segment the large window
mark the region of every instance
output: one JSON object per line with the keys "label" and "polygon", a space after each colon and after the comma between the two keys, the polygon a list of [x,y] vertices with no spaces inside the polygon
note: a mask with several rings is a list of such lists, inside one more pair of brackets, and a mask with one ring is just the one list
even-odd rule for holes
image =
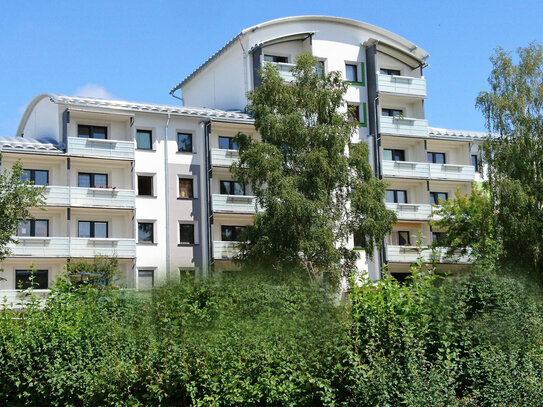
{"label": "large window", "polygon": [[32,220],[20,221],[17,230],[17,236],[36,237],[49,237],[49,220],[33,219]]}
{"label": "large window", "polygon": [[154,223],[150,222],[138,222],[138,243],[154,243]]}
{"label": "large window", "polygon": [[430,192],[430,203],[433,204],[439,204],[439,203],[442,199],[443,201],[448,199],[448,193],[446,192]]}
{"label": "large window", "polygon": [[386,108],[382,108],[382,116],[397,117],[403,117],[404,114],[402,109]]}
{"label": "large window", "polygon": [[23,172],[22,181],[33,181],[35,185],[47,185],[49,182],[49,171],[47,170],[24,169]]}
{"label": "large window", "polygon": [[103,126],[82,125],[78,125],[78,137],[83,138],[106,139],[107,139],[107,127]]}
{"label": "large window", "polygon": [[78,221],[78,237],[85,238],[108,238],[108,223],[100,221]]}
{"label": "large window", "polygon": [[383,159],[386,160],[401,161],[405,161],[405,152],[404,150],[392,149],[384,149],[383,154]]}
{"label": "large window", "polygon": [[48,289],[48,270],[34,270],[33,272],[30,270],[15,270],[15,289],[27,289],[32,287],[36,289]]}
{"label": "large window", "polygon": [[220,194],[231,195],[246,195],[245,190],[245,186],[239,182],[231,181],[220,181]]}
{"label": "large window", "polygon": [[401,74],[400,70],[395,69],[381,68],[380,70],[380,74],[385,75],[395,75],[400,76]]}
{"label": "large window", "polygon": [[221,240],[224,241],[239,241],[241,233],[245,230],[245,226],[221,226]]}
{"label": "large window", "polygon": [[239,145],[235,142],[233,137],[231,137],[219,136],[219,149],[235,150],[239,150]]}
{"label": "large window", "polygon": [[152,132],[149,130],[136,130],[136,135],[137,149],[148,150],[152,150]]}
{"label": "large window", "polygon": [[356,64],[345,64],[346,78],[347,81],[352,82],[358,82],[358,68]]}
{"label": "large window", "polygon": [[409,231],[399,231],[398,234],[398,242],[400,246],[410,246],[410,235]]}
{"label": "large window", "polygon": [[193,179],[179,178],[179,197],[181,198],[185,198],[189,199],[194,197],[193,192]]}
{"label": "large window", "polygon": [[288,57],[284,56],[273,55],[267,54],[268,55],[264,55],[264,61],[278,63],[288,63]]}
{"label": "large window", "polygon": [[386,190],[386,202],[391,203],[407,203],[407,191],[405,190]]}
{"label": "large window", "polygon": [[194,231],[194,224],[179,224],[179,228],[180,244],[194,244],[195,242]]}
{"label": "large window", "polygon": [[192,138],[192,134],[188,133],[178,133],[177,135],[178,149],[179,152],[193,152]]}
{"label": "large window", "polygon": [[138,196],[154,196],[153,191],[153,176],[148,176],[138,175]]}
{"label": "large window", "polygon": [[427,161],[430,163],[441,164],[445,164],[446,160],[445,153],[435,152],[427,152]]}
{"label": "large window", "polygon": [[88,173],[78,173],[78,187],[83,187],[87,188],[92,187],[102,187],[104,188],[108,186],[108,174]]}

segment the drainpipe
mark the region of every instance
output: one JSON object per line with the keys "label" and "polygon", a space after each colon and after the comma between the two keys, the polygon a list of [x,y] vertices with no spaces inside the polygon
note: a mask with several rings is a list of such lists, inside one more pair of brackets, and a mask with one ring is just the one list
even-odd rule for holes
{"label": "drainpipe", "polygon": [[247,60],[248,54],[245,48],[242,43],[241,39],[241,35],[238,39],[240,45],[242,49],[243,56],[243,60],[244,80],[244,92],[245,104],[246,106],[248,102],[247,99],[247,94],[249,90],[248,87],[248,77]]}
{"label": "drainpipe", "polygon": [[169,183],[168,148],[168,128],[171,115],[172,114],[168,113],[165,129],[164,159],[165,173],[165,218],[166,240],[166,277],[169,282],[170,279],[170,233],[169,210]]}

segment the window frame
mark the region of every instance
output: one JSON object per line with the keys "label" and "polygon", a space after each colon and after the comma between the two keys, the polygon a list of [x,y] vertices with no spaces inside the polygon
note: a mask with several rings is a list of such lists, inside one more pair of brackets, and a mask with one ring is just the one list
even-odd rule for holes
{"label": "window frame", "polygon": [[[247,195],[246,185],[245,185],[238,181],[230,180],[219,180],[219,193],[222,195],[248,196]],[[235,184],[237,184],[241,186],[243,190],[243,194],[236,194],[235,191]],[[223,191],[223,183],[229,183],[230,187],[228,188],[229,192],[225,194],[225,193],[221,192]]]}
{"label": "window frame", "polygon": [[[387,203],[406,204],[409,202],[408,199],[407,190],[389,189],[387,189],[385,195],[385,202]],[[398,192],[403,192],[405,197],[405,202],[398,202]],[[392,202],[388,201],[387,198],[387,192],[393,192],[394,201]]]}
{"label": "window frame", "polygon": [[[410,235],[410,231],[406,231],[402,230],[404,231],[398,231],[398,245],[401,246],[411,246]],[[402,238],[402,234],[403,234],[406,233],[407,235],[407,239],[404,244],[401,243],[401,239],[405,240],[406,239]],[[405,244],[406,243],[408,244]]]}
{"label": "window frame", "polygon": [[[359,83],[360,81],[359,82],[358,64],[349,62],[345,62],[345,80],[350,83]],[[354,68],[354,79],[350,79],[348,74],[349,70],[348,71],[347,67]]]}
{"label": "window frame", "polygon": [[[479,156],[476,154],[471,154],[471,163],[474,168],[475,172],[478,173],[480,172],[479,163]],[[475,160],[475,165],[474,162],[474,158]]]}
{"label": "window frame", "polygon": [[[263,54],[262,57],[264,62],[281,63],[289,63],[289,57],[284,55],[274,54]],[[278,61],[275,59],[284,59],[284,61]],[[266,59],[267,57],[271,57],[272,59],[273,60]]]}
{"label": "window frame", "polygon": [[[404,109],[396,108],[381,108],[381,116],[384,117],[390,117],[397,118],[404,117]],[[387,112],[387,114],[382,114],[385,112]]]}
{"label": "window frame", "polygon": [[[18,237],[50,237],[49,219],[29,219],[27,220],[20,220],[17,228],[16,235]],[[47,227],[46,236],[36,236],[36,222],[45,222],[47,223]],[[28,235],[20,235],[19,233],[19,229],[20,225],[22,222],[30,222],[30,234]]]}
{"label": "window frame", "polygon": [[[218,136],[218,139],[219,149],[224,150],[228,150],[239,151],[239,147],[235,141],[234,142],[234,137],[226,136]],[[230,146],[226,149],[221,147],[221,139],[228,139],[228,146]],[[238,148],[233,148],[236,147]]]}
{"label": "window frame", "polygon": [[[156,243],[155,240],[154,227],[155,223],[154,221],[144,220],[139,220],[137,221],[138,229],[138,241],[137,239],[138,244],[144,244],[151,245]],[[150,241],[146,240],[140,240],[140,225],[150,225],[151,227],[151,239]]]}
{"label": "window frame", "polygon": [[[239,237],[239,234],[243,233],[244,229],[248,226],[244,225],[221,225],[221,241],[230,242],[238,242],[240,241],[235,239]],[[225,239],[225,232],[227,228],[233,228],[234,230],[232,234],[234,238],[231,240]]]}
{"label": "window frame", "polygon": [[[106,185],[103,185],[103,188],[107,188],[109,184],[109,174],[105,173],[96,173],[82,172],[78,172],[77,175],[77,184],[79,188],[97,188],[101,187],[96,185],[99,185],[95,183],[95,176],[98,175],[105,176],[106,178]],[[84,187],[80,186],[80,184],[79,179],[80,175],[89,175],[89,185],[88,187]]]}
{"label": "window frame", "polygon": [[[96,221],[82,220],[78,220],[78,236],[79,238],[96,239],[105,239],[109,238],[109,222],[107,221]],[[106,227],[106,236],[104,237],[96,237],[95,228],[95,224],[97,223],[105,223]],[[86,222],[90,223],[90,236],[86,237],[84,236],[80,236],[80,223],[83,223]]]}
{"label": "window frame", "polygon": [[[23,169],[23,176],[21,177],[21,181],[29,181],[34,182],[34,185],[46,186],[49,185],[49,170],[33,169]],[[47,176],[47,182],[44,184],[36,184],[36,172],[45,172]],[[29,172],[29,177],[27,178],[26,172]]]}
{"label": "window frame", "polygon": [[[137,175],[137,197],[156,197],[154,186],[155,182],[154,181],[154,175],[138,174]],[[151,194],[141,194],[140,189],[140,177],[143,178],[150,178],[151,184]]]}
{"label": "window frame", "polygon": [[137,269],[138,273],[138,290],[142,289],[141,288],[139,282],[140,284],[140,273],[142,272],[151,274],[151,287],[146,289],[151,289],[154,287],[155,277],[155,269],[153,268],[139,268]]}
{"label": "window frame", "polygon": [[[446,155],[446,153],[442,152],[435,152],[427,151],[427,161],[428,163],[437,164],[447,164]],[[438,155],[442,155],[443,157],[443,161],[442,163],[438,162],[436,162],[436,158]],[[430,155],[433,158],[429,159]]]}
{"label": "window frame", "polygon": [[[30,284],[30,280],[31,270],[25,269],[16,269],[14,275],[14,276],[15,289],[20,289],[25,290],[31,287]],[[38,270],[33,270],[35,271],[35,275],[38,273],[45,273],[45,282],[46,286],[44,287],[34,287],[34,289],[48,289],[49,287],[49,270],[45,269],[40,269]],[[17,274],[20,273],[24,273],[28,274],[28,284],[26,287],[24,283],[19,286],[22,288],[19,288],[18,279],[19,281]]]}
{"label": "window frame", "polygon": [[[178,146],[177,152],[180,153],[194,153],[193,133],[184,131],[177,131],[177,148]],[[180,136],[188,136],[190,139],[190,150],[187,150],[181,149],[180,142]]]}
{"label": "window frame", "polygon": [[[108,126],[98,125],[78,124],[77,127],[77,137],[80,138],[87,139],[91,139],[108,140]],[[106,130],[104,132],[105,138],[98,138],[94,136],[95,134],[94,129],[102,129]],[[87,127],[89,130],[89,137],[81,137],[80,134],[80,127]]]}
{"label": "window frame", "polygon": [[[387,68],[379,68],[379,74],[383,75],[394,76],[402,76],[401,74],[401,70],[397,69]],[[383,72],[384,71],[386,72]],[[394,73],[391,73],[392,72]]]}
{"label": "window frame", "polygon": [[349,122],[355,122],[356,120],[356,123],[361,124],[360,119],[360,111],[361,105],[358,103],[347,103],[347,107],[348,119]]}
{"label": "window frame", "polygon": [[[180,222],[179,221],[178,228],[178,245],[181,246],[193,246],[197,244],[196,241],[196,228],[194,223]],[[181,228],[183,227],[191,227],[192,229],[192,238],[187,241],[182,241],[181,238]]]}
{"label": "window frame", "polygon": [[[443,200],[447,200],[448,198],[448,192],[429,191],[430,200],[429,198],[430,204],[437,205],[439,205],[439,194],[443,194],[445,195],[445,199]],[[437,201],[436,199],[437,196]],[[434,202],[431,201],[433,200]]]}
{"label": "window frame", "polygon": [[[136,129],[136,148],[137,150],[146,151],[154,151],[153,140],[153,132],[152,130],[144,129]],[[140,133],[144,133],[148,134],[149,138],[149,143],[150,147],[148,148],[143,148],[139,146],[138,134]]]}
{"label": "window frame", "polygon": [[[390,151],[391,153],[392,159],[389,161],[406,161],[405,159],[406,151],[402,149],[394,149],[384,148],[383,151],[383,160],[387,160],[388,159],[384,158],[384,154],[386,151]],[[395,153],[399,153],[397,152],[401,152],[402,159],[401,160],[397,160],[393,157],[395,157]]]}
{"label": "window frame", "polygon": [[[187,199],[185,200],[195,199],[195,197],[194,178],[178,176],[178,199],[182,200]],[[181,184],[180,186],[181,181],[190,181],[191,187],[190,192],[191,192],[190,196],[185,197],[181,196]]]}

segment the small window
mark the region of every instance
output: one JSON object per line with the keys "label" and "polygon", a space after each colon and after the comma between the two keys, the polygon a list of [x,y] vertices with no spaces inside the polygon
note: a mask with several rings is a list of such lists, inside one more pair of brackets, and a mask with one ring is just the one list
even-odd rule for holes
{"label": "small window", "polygon": [[138,175],[138,196],[154,196],[153,191],[153,176],[148,176]]}
{"label": "small window", "polygon": [[85,238],[108,238],[108,222],[90,221],[78,221],[78,237]]}
{"label": "small window", "polygon": [[178,149],[179,152],[193,152],[192,139],[192,134],[188,133],[178,133],[177,135]]}
{"label": "small window", "polygon": [[278,63],[288,63],[288,57],[284,56],[272,55],[267,54],[269,55],[264,55],[264,61]]}
{"label": "small window", "polygon": [[354,234],[354,248],[357,249],[365,249],[366,245],[366,239],[365,235],[360,232],[361,231],[356,231]]}
{"label": "small window", "polygon": [[148,222],[138,222],[138,243],[154,243],[154,223]]}
{"label": "small window", "polygon": [[443,234],[442,232],[432,232],[432,241],[434,244],[439,242],[440,241]]}
{"label": "small window", "polygon": [[220,194],[227,195],[246,195],[245,186],[239,182],[231,181],[220,181]]}
{"label": "small window", "polygon": [[318,76],[323,77],[324,77],[325,72],[324,61],[317,61],[317,63],[315,65],[315,72]]}
{"label": "small window", "polygon": [[382,108],[382,116],[395,117],[403,117],[404,114],[402,109]]}
{"label": "small window", "polygon": [[477,155],[471,155],[471,161],[473,168],[474,166],[475,172],[479,172],[479,168],[478,157]]}
{"label": "small window", "polygon": [[348,104],[347,106],[349,121],[353,121],[360,122],[360,105],[356,104]]}
{"label": "small window", "polygon": [[194,244],[195,240],[194,235],[194,224],[179,224],[180,238],[180,244]]}
{"label": "small window", "polygon": [[398,234],[398,242],[400,246],[410,246],[410,236],[409,231],[399,231]]}
{"label": "small window", "polygon": [[380,70],[380,74],[383,75],[393,75],[400,76],[401,74],[400,70],[393,69],[381,68]]}
{"label": "small window", "polygon": [[405,161],[405,152],[404,150],[390,149],[384,149],[383,154],[383,158],[384,160],[397,161]]}
{"label": "small window", "polygon": [[358,70],[357,65],[353,64],[345,64],[346,78],[347,81],[352,82],[358,82]]}
{"label": "small window", "polygon": [[154,285],[154,270],[147,270],[139,269],[138,272],[138,289],[143,290],[152,289]]}
{"label": "small window", "polygon": [[24,237],[49,237],[49,220],[31,219],[33,220],[20,221],[17,230],[17,236]]}
{"label": "small window", "polygon": [[36,270],[33,272],[30,270],[15,270],[15,289],[26,289],[30,288],[41,289],[48,289],[48,270]]}
{"label": "small window", "polygon": [[99,187],[106,188],[108,185],[108,174],[88,173],[78,173],[78,187],[90,188],[94,187],[95,188],[101,188]]}
{"label": "small window", "polygon": [[241,234],[244,230],[246,226],[221,226],[221,240],[224,241],[239,241],[240,239]]}
{"label": "small window", "polygon": [[219,149],[234,150],[239,150],[239,145],[235,142],[233,137],[231,137],[219,136]]}
{"label": "small window", "polygon": [[405,190],[386,190],[386,202],[391,203],[407,203],[407,191]]}
{"label": "small window", "polygon": [[442,164],[446,164],[446,160],[445,153],[435,152],[427,152],[427,160],[429,163]]}
{"label": "small window", "polygon": [[46,170],[23,169],[23,175],[21,179],[23,181],[30,181],[34,182],[34,185],[47,185],[49,182],[49,172],[50,171]]}
{"label": "small window", "polygon": [[194,197],[193,194],[193,179],[189,179],[179,178],[179,197],[181,198],[185,198],[190,199]]}
{"label": "small window", "polygon": [[148,130],[136,130],[136,135],[137,149],[148,150],[152,150],[152,132]]}
{"label": "small window", "polygon": [[107,127],[101,126],[82,125],[78,125],[78,137],[83,138],[106,139],[107,139]]}
{"label": "small window", "polygon": [[436,205],[440,203],[440,201],[444,201],[448,199],[448,193],[444,192],[430,192],[430,203],[432,204],[436,204]]}

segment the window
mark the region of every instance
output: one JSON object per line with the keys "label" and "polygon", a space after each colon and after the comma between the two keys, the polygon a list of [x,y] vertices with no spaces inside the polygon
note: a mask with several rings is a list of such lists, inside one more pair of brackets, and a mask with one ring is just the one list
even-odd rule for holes
{"label": "window", "polygon": [[474,165],[475,172],[479,172],[479,168],[478,157],[477,155],[471,155],[471,162],[473,167]]}
{"label": "window", "polygon": [[148,150],[152,150],[152,132],[148,130],[136,130],[136,135],[137,149]]}
{"label": "window", "polygon": [[153,288],[154,284],[154,270],[145,270],[139,269],[138,272],[138,289],[144,290]]}
{"label": "window", "polygon": [[192,134],[188,133],[178,133],[177,135],[178,149],[179,152],[193,152],[192,141]]}
{"label": "window", "polygon": [[346,78],[347,81],[352,82],[358,82],[358,70],[357,65],[353,64],[345,64]]}
{"label": "window", "polygon": [[427,152],[427,161],[430,163],[441,164],[446,164],[445,153],[431,152]]}
{"label": "window", "polygon": [[275,55],[271,55],[267,54],[269,55],[264,55],[264,61],[278,63],[288,63],[288,57]]}
{"label": "window", "polygon": [[182,198],[193,198],[193,179],[187,179],[179,178],[179,197]]}
{"label": "window", "polygon": [[17,230],[17,236],[34,237],[49,237],[49,220],[31,219],[33,220],[20,221]]}
{"label": "window", "polygon": [[410,244],[410,236],[409,231],[399,231],[398,234],[398,242],[400,246],[409,246]]}
{"label": "window", "polygon": [[43,170],[23,169],[23,175],[21,179],[23,181],[33,181],[35,185],[47,185],[49,182],[49,170]]}
{"label": "window", "polygon": [[245,190],[245,186],[239,182],[231,181],[220,181],[220,194],[227,195],[246,195]]}
{"label": "window", "polygon": [[439,242],[443,234],[442,232],[432,232],[432,242],[435,243]]}
{"label": "window", "polygon": [[108,223],[100,221],[78,221],[78,237],[87,238],[108,238]]}
{"label": "window", "polygon": [[366,237],[360,231],[356,231],[354,234],[354,248],[357,249],[364,249],[366,246]]}
{"label": "window", "polygon": [[151,222],[138,222],[138,243],[154,243],[154,224]]}
{"label": "window", "polygon": [[194,224],[181,224],[179,225],[180,237],[180,244],[194,244],[195,241],[194,236]]}
{"label": "window", "polygon": [[138,196],[154,196],[153,191],[153,176],[148,176],[138,175]]}
{"label": "window", "polygon": [[34,270],[33,272],[30,270],[15,270],[15,289],[27,289],[31,287],[38,289],[48,289],[48,270]]}
{"label": "window", "polygon": [[221,240],[224,241],[239,241],[241,233],[245,230],[245,226],[221,226]]}
{"label": "window", "polygon": [[393,69],[381,68],[380,70],[380,74],[385,75],[395,75],[400,76],[401,74],[400,70]]}
{"label": "window", "polygon": [[323,77],[325,72],[324,65],[324,61],[317,61],[317,62],[315,65],[315,72],[316,72],[318,76]]}
{"label": "window", "polygon": [[219,136],[219,149],[235,150],[239,150],[239,145],[235,142],[233,137],[231,137]]}
{"label": "window", "polygon": [[384,149],[383,154],[383,159],[386,160],[401,161],[405,161],[405,152],[404,150],[390,149]]}
{"label": "window", "polygon": [[108,174],[84,173],[78,173],[78,187],[83,187],[87,188],[92,187],[104,187],[104,188],[108,186]]}
{"label": "window", "polygon": [[397,117],[403,117],[404,114],[402,109],[384,108],[382,108],[382,116]]}
{"label": "window", "polygon": [[440,200],[447,200],[448,198],[448,193],[444,192],[430,192],[430,203],[433,204],[439,204]]}
{"label": "window", "polygon": [[82,125],[78,125],[78,137],[83,138],[106,139],[107,139],[107,127],[101,126]]}
{"label": "window", "polygon": [[405,190],[386,190],[386,202],[391,203],[407,203],[407,191]]}
{"label": "window", "polygon": [[360,122],[360,106],[357,104],[348,104],[347,106],[349,121],[355,121]]}

